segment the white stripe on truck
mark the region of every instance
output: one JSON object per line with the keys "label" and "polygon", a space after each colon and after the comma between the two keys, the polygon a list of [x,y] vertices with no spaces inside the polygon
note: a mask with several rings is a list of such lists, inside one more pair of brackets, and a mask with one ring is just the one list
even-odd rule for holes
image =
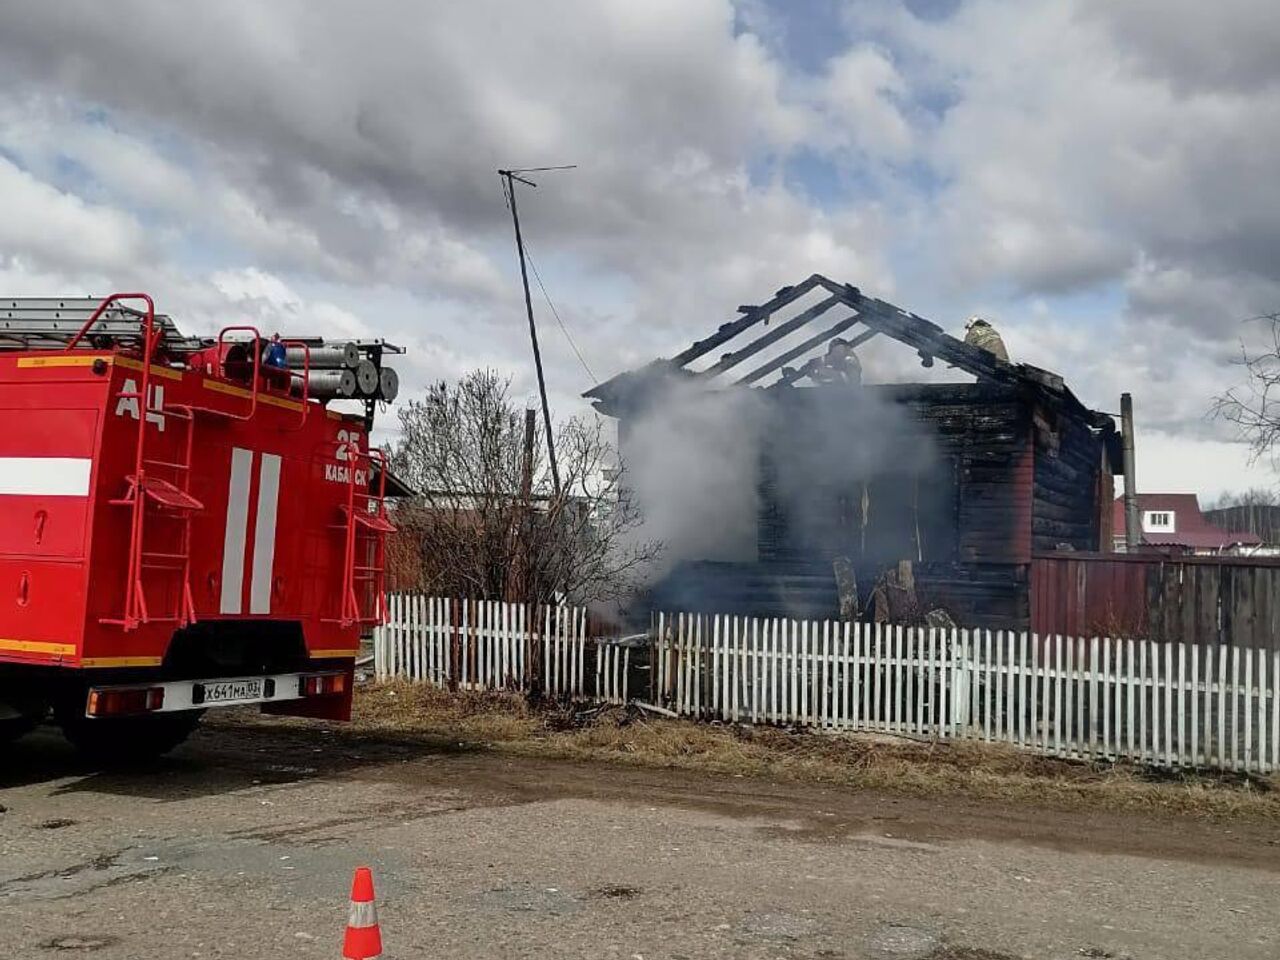
{"label": "white stripe on truck", "polygon": [[271,610],[271,600],[281,464],[281,456],[263,453],[260,465],[251,579],[250,614],[269,614]]}
{"label": "white stripe on truck", "polygon": [[249,507],[249,498],[253,453],[249,450],[233,446],[232,450],[222,569],[220,611],[224,614],[241,614],[244,579],[244,558]]}
{"label": "white stripe on truck", "polygon": [[0,457],[0,495],[28,496],[32,495],[84,497],[88,495],[92,462],[87,458],[51,457]]}

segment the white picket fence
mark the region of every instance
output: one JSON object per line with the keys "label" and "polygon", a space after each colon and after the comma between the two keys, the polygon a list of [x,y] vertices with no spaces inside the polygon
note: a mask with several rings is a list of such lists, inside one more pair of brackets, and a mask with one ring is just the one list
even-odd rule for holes
{"label": "white picket fence", "polygon": [[723,721],[795,725],[824,730],[866,731],[1003,742],[1047,755],[1088,759],[1126,759],[1163,767],[1195,767],[1269,774],[1280,766],[1280,652],[1105,638],[1039,637],[1025,633],[922,629],[844,623],[679,614],[658,616],[653,654],[659,698],[679,715]]}
{"label": "white picket fence", "polygon": [[[1072,638],[997,631],[924,629],[836,622],[684,614],[658,615],[647,648],[588,636],[587,610],[394,594],[388,597],[389,621],[375,633],[375,669],[378,679],[401,678],[464,690],[540,690],[546,696],[625,704],[632,695],[652,700],[683,717],[726,722],[787,725],[825,731],[864,731],[1005,743],[1044,755],[1084,759],[1129,760],[1154,766],[1268,773],[1280,770],[1280,651],[1108,638]],[[643,690],[628,690],[633,668],[649,673]]]}
{"label": "white picket fence", "polygon": [[528,690],[536,683],[547,697],[589,699],[621,704],[627,700],[627,675],[630,668],[630,649],[588,637],[588,611],[582,607],[552,606],[535,609],[526,605],[491,601],[469,601],[410,594],[387,595],[388,622],[374,630],[374,673],[380,681],[396,677],[464,690]]}

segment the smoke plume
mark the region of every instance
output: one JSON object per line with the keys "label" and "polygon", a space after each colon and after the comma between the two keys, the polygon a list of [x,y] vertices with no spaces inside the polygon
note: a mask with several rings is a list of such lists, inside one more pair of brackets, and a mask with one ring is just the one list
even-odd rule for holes
{"label": "smoke plume", "polygon": [[650,576],[659,577],[681,562],[699,560],[748,562],[783,559],[827,565],[834,556],[850,556],[863,563],[922,558],[937,536],[924,530],[943,519],[951,486],[928,434],[905,407],[885,393],[893,388],[832,385],[764,390],[742,388],[710,389],[695,381],[669,381],[648,392],[650,400],[640,413],[622,422],[620,441],[628,484],[644,517],[643,535],[663,542],[662,559]]}

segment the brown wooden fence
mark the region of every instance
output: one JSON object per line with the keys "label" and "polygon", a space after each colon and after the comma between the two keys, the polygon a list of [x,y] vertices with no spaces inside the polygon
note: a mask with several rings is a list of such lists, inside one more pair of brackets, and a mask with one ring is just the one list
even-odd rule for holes
{"label": "brown wooden fence", "polygon": [[1030,590],[1031,628],[1034,633],[1142,638],[1170,642],[1229,645],[1271,650],[1280,648],[1280,560],[1273,558],[1164,557],[1145,555],[1085,554],[1056,554],[1033,557]]}

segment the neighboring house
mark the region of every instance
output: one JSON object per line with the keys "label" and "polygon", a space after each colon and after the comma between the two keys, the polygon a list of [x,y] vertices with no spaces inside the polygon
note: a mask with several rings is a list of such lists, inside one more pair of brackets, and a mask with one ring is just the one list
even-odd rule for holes
{"label": "neighboring house", "polygon": [[[1263,544],[1261,538],[1249,532],[1230,532],[1211,523],[1202,513],[1195,494],[1153,494],[1138,494],[1138,502],[1143,550],[1186,555],[1213,556],[1251,554]],[[1126,552],[1124,497],[1114,500],[1112,524],[1114,552]]]}
{"label": "neighboring house", "polygon": [[[764,305],[739,307],[741,315],[677,355],[616,376],[586,393],[601,413],[617,418],[623,458],[638,456],[634,445],[641,432],[650,436],[644,456],[661,461],[664,448],[651,440],[665,425],[673,437],[702,428],[708,458],[733,431],[699,409],[724,409],[735,391],[762,436],[759,452],[728,477],[686,468],[681,486],[710,485],[696,501],[755,502],[744,519],[754,549],[730,562],[685,564],[655,589],[653,604],[667,608],[825,617],[838,615],[833,563],[854,569],[862,603],[882,572],[910,560],[923,603],[945,608],[964,626],[1025,627],[1028,621],[1029,568],[1033,554],[1067,547],[1076,551],[1104,551],[1110,542],[1113,475],[1122,471],[1120,446],[1112,417],[1086,408],[1057,374],[1008,360],[949,335],[930,321],[817,275],[780,291]],[[953,368],[957,382],[865,385],[856,347],[877,336],[894,342],[924,367]],[[782,311],[812,291],[823,299],[788,320]],[[689,516],[688,523],[712,524],[704,512]]]}

